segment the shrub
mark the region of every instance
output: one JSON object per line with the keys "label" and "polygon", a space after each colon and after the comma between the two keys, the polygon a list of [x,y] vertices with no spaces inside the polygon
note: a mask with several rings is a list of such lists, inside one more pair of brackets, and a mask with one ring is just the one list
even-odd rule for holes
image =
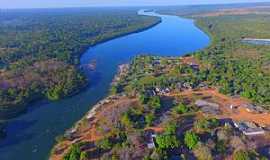
{"label": "shrub", "polygon": [[88,158],[88,156],[86,152],[81,152],[80,156],[80,160],[87,160]]}
{"label": "shrub", "polygon": [[189,110],[187,106],[181,103],[179,104],[175,107],[175,111],[180,114],[187,113]]}
{"label": "shrub", "polygon": [[239,151],[235,151],[233,154],[233,160],[250,160],[250,158],[248,152],[244,150],[237,150]]}
{"label": "shrub", "polygon": [[80,160],[81,150],[80,151],[80,146],[77,144],[73,144],[75,145],[72,145],[68,153],[64,156],[64,160]]}
{"label": "shrub", "polygon": [[184,140],[185,143],[189,149],[193,149],[197,144],[199,142],[199,138],[195,133],[191,131],[188,131],[185,133]]}
{"label": "shrub", "polygon": [[176,134],[177,126],[175,123],[171,123],[167,125],[165,129],[166,134],[176,135],[174,134]]}
{"label": "shrub", "polygon": [[114,95],[118,93],[118,87],[114,85],[113,85],[110,90],[110,94]]}
{"label": "shrub", "polygon": [[152,107],[155,111],[159,111],[157,110],[161,109],[161,105],[160,98],[157,96],[153,96],[152,98],[151,96],[148,102],[148,106],[149,105],[151,109]]}
{"label": "shrub", "polygon": [[203,118],[205,119],[198,119],[200,120],[196,121],[195,126],[196,129],[205,131],[213,128],[217,127],[219,124],[218,120],[214,118],[212,119],[207,119]]}
{"label": "shrub", "polygon": [[110,150],[111,149],[113,145],[110,141],[109,138],[104,138],[106,139],[103,139],[99,141],[98,141],[96,145],[98,146],[98,148],[105,150]]}
{"label": "shrub", "polygon": [[146,115],[145,118],[145,119],[147,126],[151,126],[155,118],[154,114],[150,113]]}

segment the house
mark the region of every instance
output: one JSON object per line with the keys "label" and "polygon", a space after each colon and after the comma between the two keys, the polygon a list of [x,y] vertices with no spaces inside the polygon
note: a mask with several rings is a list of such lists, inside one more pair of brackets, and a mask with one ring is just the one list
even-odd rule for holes
{"label": "house", "polygon": [[199,70],[199,65],[195,63],[192,62],[188,64],[193,70]]}
{"label": "house", "polygon": [[178,82],[176,85],[176,88],[181,91],[182,89],[182,83]]}
{"label": "house", "polygon": [[239,107],[239,106],[232,104],[230,104],[229,107],[232,111],[236,112]]}
{"label": "house", "polygon": [[220,126],[221,125],[229,127],[233,127],[234,125],[234,121],[232,119],[228,118],[223,118],[225,119],[219,119]]}
{"label": "house", "polygon": [[192,89],[192,85],[189,83],[187,82],[183,84],[183,88],[188,89]]}
{"label": "house", "polygon": [[265,134],[265,133],[264,129],[263,129],[256,124],[252,122],[245,121],[243,122],[234,122],[234,126],[240,130],[243,134],[248,136],[257,135]]}
{"label": "house", "polygon": [[150,138],[147,144],[147,146],[150,150],[151,149],[155,148],[155,142],[154,141],[156,137],[156,134],[151,134]]}
{"label": "house", "polygon": [[208,89],[209,88],[207,84],[203,83],[201,83],[197,86],[200,88],[204,89]]}
{"label": "house", "polygon": [[154,90],[146,90],[146,95],[152,97],[153,96],[155,96],[159,93]]}
{"label": "house", "polygon": [[147,148],[152,149],[156,147],[155,140],[156,136],[157,136],[154,130],[148,129],[150,130],[145,130],[145,141],[147,145]]}
{"label": "house", "polygon": [[158,94],[160,92],[160,88],[156,87],[155,90]]}
{"label": "house", "polygon": [[160,59],[156,59],[158,60],[154,60],[152,64],[155,66],[156,65],[160,65],[161,63]]}
{"label": "house", "polygon": [[162,95],[166,95],[166,94],[170,93],[170,89],[168,87],[166,88],[160,88],[156,87],[154,91],[156,92],[156,94]]}

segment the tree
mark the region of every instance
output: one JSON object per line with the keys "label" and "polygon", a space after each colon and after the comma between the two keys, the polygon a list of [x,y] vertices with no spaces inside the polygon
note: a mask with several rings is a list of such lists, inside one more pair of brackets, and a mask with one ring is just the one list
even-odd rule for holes
{"label": "tree", "polygon": [[204,119],[201,119],[197,120],[195,124],[195,128],[199,130],[203,130],[203,131],[211,129],[217,127],[219,124],[218,120],[214,118],[210,119],[202,118]]}
{"label": "tree", "polygon": [[156,112],[158,110],[162,108],[161,107],[160,97],[158,96],[152,96],[154,97],[150,97],[148,104],[150,107],[151,108],[155,109]]}
{"label": "tree", "polygon": [[199,138],[195,133],[191,131],[187,131],[184,136],[184,141],[187,146],[189,149],[193,149],[197,144],[199,142]]}
{"label": "tree", "polygon": [[121,121],[125,126],[129,127],[133,127],[139,129],[137,128],[141,128],[145,127],[146,124],[144,115],[141,112],[141,111],[133,109],[129,109],[128,111],[124,113],[121,119]]}
{"label": "tree", "polygon": [[180,146],[180,143],[176,136],[174,135],[162,134],[164,135],[158,135],[156,138],[156,142],[158,146],[158,148],[163,150],[164,149],[171,149],[176,148]]}
{"label": "tree", "polygon": [[47,91],[47,98],[50,100],[54,100],[52,101],[59,100],[60,99],[62,91],[63,91],[61,86],[59,85],[57,85]]}
{"label": "tree", "polygon": [[114,95],[118,93],[118,87],[115,85],[113,85],[110,90],[110,92],[113,96]]}
{"label": "tree", "polygon": [[239,151],[235,151],[233,154],[233,160],[250,160],[250,158],[248,152],[244,150],[237,150]]}
{"label": "tree", "polygon": [[130,128],[131,126],[132,128],[132,123],[129,117],[128,113],[124,113],[122,117],[121,118],[121,123],[125,125],[125,126]]}
{"label": "tree", "polygon": [[88,156],[86,152],[81,152],[80,156],[80,160],[87,160],[88,158]]}
{"label": "tree", "polygon": [[176,106],[175,110],[177,113],[182,114],[188,112],[188,107],[185,105],[181,103],[180,103]]}
{"label": "tree", "polygon": [[170,123],[166,126],[165,130],[166,134],[175,135],[176,133],[177,127],[176,123]]}
{"label": "tree", "polygon": [[64,160],[80,160],[81,153],[80,146],[77,144],[73,144],[75,145],[72,145],[68,153],[64,156]]}
{"label": "tree", "polygon": [[97,142],[98,149],[99,148],[105,150],[110,150],[111,149],[113,145],[110,141],[109,138],[104,138],[106,139],[103,139]]}
{"label": "tree", "polygon": [[152,113],[150,113],[146,115],[145,118],[145,119],[147,126],[151,126],[155,118],[154,114]]}
{"label": "tree", "polygon": [[149,98],[146,94],[142,93],[139,94],[139,99],[142,104],[146,104],[148,102]]}

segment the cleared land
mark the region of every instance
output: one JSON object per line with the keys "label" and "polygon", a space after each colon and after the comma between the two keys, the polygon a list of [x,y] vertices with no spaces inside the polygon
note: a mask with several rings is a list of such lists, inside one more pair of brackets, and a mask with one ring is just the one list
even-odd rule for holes
{"label": "cleared land", "polygon": [[[204,90],[194,91],[191,90],[178,93],[172,93],[168,94],[168,96],[179,97],[177,96],[191,98],[195,95],[199,95],[200,96],[196,98],[199,99],[199,97],[208,97],[207,100],[219,104],[221,111],[222,115],[210,115],[220,119],[231,119],[237,121],[251,121],[262,126],[270,126],[270,114],[269,112],[261,113],[253,113],[247,110],[247,107],[244,107],[252,102],[251,101],[247,99],[236,97],[238,98],[231,97],[220,93],[215,89],[208,89]],[[236,109],[231,109],[230,106],[234,106],[235,108]]]}

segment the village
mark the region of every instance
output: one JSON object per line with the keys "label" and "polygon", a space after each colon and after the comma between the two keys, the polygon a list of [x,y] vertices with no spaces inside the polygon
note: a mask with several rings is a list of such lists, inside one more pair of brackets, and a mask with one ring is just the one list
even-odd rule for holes
{"label": "village", "polygon": [[[248,100],[239,96],[230,96],[220,93],[217,88],[210,86],[203,82],[195,86],[189,82],[177,82],[174,86],[163,85],[158,85],[149,87],[145,87],[144,96],[149,97],[160,97],[161,101],[173,100],[173,105],[180,99],[188,106],[192,106],[194,111],[192,114],[196,117],[204,117],[208,119],[216,119],[222,128],[232,128],[233,132],[241,138],[241,134],[251,141],[249,145],[255,144],[256,148],[263,148],[270,157],[270,147],[268,147],[270,131],[270,112],[260,106],[255,104]],[[124,113],[129,112],[131,106],[140,106],[140,94],[137,90],[133,93],[123,91],[118,93],[114,93],[98,103],[86,114],[84,118],[80,121],[64,135],[64,141],[55,147],[52,159],[57,160],[67,154],[68,148],[72,144],[87,142],[92,144],[87,147],[83,147],[85,151],[97,154],[96,147],[96,143],[101,140],[112,131],[111,127],[117,125]],[[143,142],[136,142],[136,152],[142,152],[152,150],[158,147],[157,137],[165,132],[168,120],[175,116],[173,110],[164,108],[155,116],[157,117],[152,123],[150,127],[144,127]],[[148,72],[143,73],[148,76],[164,74],[171,71],[175,66],[184,64],[189,66],[193,70],[199,70],[201,64],[197,63],[193,57],[176,58],[170,57],[165,60],[167,61],[153,58],[151,65],[148,64]],[[112,86],[127,85],[126,78],[130,76],[130,72],[133,68],[134,64],[124,64],[119,66],[118,73],[112,82]],[[194,127],[194,120],[188,120],[184,123],[181,129],[177,131],[177,136],[182,136],[185,131]],[[136,123],[145,123],[142,117],[136,120]],[[187,149],[182,148],[181,153],[190,154]],[[158,71],[154,69],[158,67]],[[169,104],[169,108],[173,107]]]}
{"label": "village", "polygon": [[[217,118],[225,125],[229,125],[233,127],[244,135],[249,137],[255,136],[268,137],[270,129],[270,115],[269,111],[258,105],[253,104],[251,101],[240,97],[241,96],[227,96],[220,93],[217,88],[214,88],[202,82],[195,87],[192,86],[192,84],[187,82],[181,83],[178,82],[174,87],[152,87],[151,89],[145,90],[148,96],[172,97],[176,98],[179,97],[183,97],[189,99],[193,99],[194,103],[200,110],[204,115]],[[149,67],[158,68],[161,73],[165,73],[170,71],[175,65],[184,64],[189,66],[194,70],[199,70],[201,64],[197,62],[193,56],[189,56],[185,57],[178,58],[172,57],[167,57],[167,62],[162,65],[162,60],[158,59],[154,59]],[[148,143],[149,148],[154,147],[154,140],[157,134],[153,133],[150,136],[149,145]],[[121,76],[125,75],[129,68],[125,65],[127,69],[122,69]],[[266,141],[269,143],[270,139],[266,138]],[[146,74],[151,75],[151,72]],[[155,71],[154,74],[158,74]],[[160,128],[158,128],[158,129],[160,133]]]}

